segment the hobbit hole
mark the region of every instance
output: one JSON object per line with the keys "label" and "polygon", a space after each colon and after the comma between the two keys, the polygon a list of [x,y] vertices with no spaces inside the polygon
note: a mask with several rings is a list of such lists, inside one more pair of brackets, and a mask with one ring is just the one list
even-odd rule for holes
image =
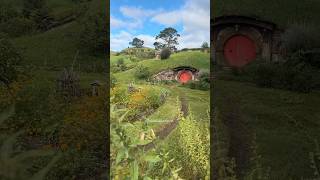
{"label": "hobbit hole", "polygon": [[164,70],[158,73],[153,76],[153,79],[159,81],[166,81],[175,80],[183,84],[193,80],[196,81],[198,80],[198,70],[192,67],[183,66],[179,66],[181,67],[178,67],[171,69]]}
{"label": "hobbit hole", "polygon": [[211,26],[213,30],[211,36],[213,37],[212,42],[213,46],[212,57],[215,64],[225,67],[235,67],[239,68],[244,66],[251,62],[261,59],[268,61],[277,61],[280,56],[280,48],[279,44],[281,44],[280,38],[282,31],[277,28],[276,24],[266,21],[255,18],[243,16],[237,16],[233,15],[231,16],[222,16],[212,19]]}

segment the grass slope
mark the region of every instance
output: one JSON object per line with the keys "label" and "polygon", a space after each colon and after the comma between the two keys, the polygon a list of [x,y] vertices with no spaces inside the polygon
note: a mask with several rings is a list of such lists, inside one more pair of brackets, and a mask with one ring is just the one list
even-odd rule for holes
{"label": "grass slope", "polygon": [[269,1],[261,0],[222,0],[220,1],[215,1],[211,4],[213,11],[214,16],[229,15],[234,14],[238,15],[242,15],[257,16],[263,19],[275,22],[281,26],[285,26],[294,22],[298,22],[319,23],[320,17],[320,13],[318,13],[320,6],[320,1],[314,0],[307,0],[303,1],[299,0],[267,0]]}
{"label": "grass slope", "polygon": [[250,84],[228,81],[217,80],[215,82],[215,89],[216,97],[215,101],[221,113],[228,113],[226,111],[231,104],[225,104],[226,97],[233,97],[239,104],[242,115],[247,124],[257,135],[258,153],[263,156],[263,168],[271,167],[271,175],[273,179],[288,179],[289,177],[295,179],[300,179],[301,177],[308,178],[313,174],[311,167],[310,169],[309,153],[315,150],[313,139],[320,139],[319,131],[320,125],[320,114],[318,106],[320,102],[320,93],[316,92],[309,94],[301,94],[282,90],[258,88]]}
{"label": "grass slope", "polygon": [[[180,66],[186,66],[186,65],[202,70],[208,70],[209,72],[210,64],[210,54],[201,52],[180,52],[182,53],[173,54],[169,59],[165,60],[150,59],[141,61],[136,64],[138,65],[142,65],[148,67],[152,75],[163,70],[173,68]],[[135,70],[135,68],[134,68],[127,71],[115,74],[116,78],[120,81],[129,82],[133,80],[137,80],[133,77],[133,74]],[[111,61],[115,61],[115,58],[111,58]]]}

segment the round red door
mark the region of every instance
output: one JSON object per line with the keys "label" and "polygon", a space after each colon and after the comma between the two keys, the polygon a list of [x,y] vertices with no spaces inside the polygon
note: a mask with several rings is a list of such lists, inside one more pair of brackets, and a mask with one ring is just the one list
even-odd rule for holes
{"label": "round red door", "polygon": [[226,43],[224,47],[224,55],[227,62],[230,66],[237,67],[242,67],[256,58],[256,51],[255,44],[252,40],[245,36],[241,35],[237,35],[232,37],[231,37]]}
{"label": "round red door", "polygon": [[186,83],[191,80],[192,80],[192,76],[191,72],[187,71],[182,71],[179,75],[179,81],[182,83]]}

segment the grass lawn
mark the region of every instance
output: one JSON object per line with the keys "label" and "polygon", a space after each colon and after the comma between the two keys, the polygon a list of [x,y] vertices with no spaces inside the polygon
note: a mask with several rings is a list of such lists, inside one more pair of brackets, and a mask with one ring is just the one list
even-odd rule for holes
{"label": "grass lawn", "polygon": [[320,124],[320,113],[318,105],[320,102],[320,92],[315,92],[308,94],[303,94],[280,90],[270,89],[258,88],[251,84],[229,81],[216,80],[215,82],[215,101],[221,113],[227,113],[228,106],[233,106],[225,101],[227,97],[234,97],[234,99],[240,105],[241,115],[247,123],[251,130],[257,134],[257,139],[258,151],[263,160],[263,165],[265,168],[270,167],[272,177],[276,179],[287,179],[290,177],[294,179],[299,179],[302,177],[308,178],[314,173],[310,167],[309,152],[315,151],[315,146],[312,138],[319,140],[320,136],[319,132]]}

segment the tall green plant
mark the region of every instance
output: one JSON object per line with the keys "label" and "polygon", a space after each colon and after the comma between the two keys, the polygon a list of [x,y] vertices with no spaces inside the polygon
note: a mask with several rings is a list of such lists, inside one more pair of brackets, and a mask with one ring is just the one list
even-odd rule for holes
{"label": "tall green plant", "polygon": [[[28,170],[32,165],[28,160],[40,157],[53,155],[54,153],[53,151],[43,150],[32,150],[21,152],[16,148],[17,139],[24,131],[20,131],[12,135],[4,136],[3,141],[1,138],[0,155],[0,179],[11,180],[21,179],[40,180],[44,179],[49,170],[52,168],[55,163],[60,157],[60,155],[57,155],[47,164],[48,165],[34,174],[30,174]],[[4,111],[0,113],[0,125],[10,118],[14,113],[14,106],[10,106],[9,108]]]}
{"label": "tall green plant", "polygon": [[179,145],[183,147],[183,152],[187,159],[194,165],[201,176],[204,177],[207,175],[207,170],[209,167],[209,158],[210,156],[209,151],[210,153],[209,146],[209,128],[204,128],[199,125],[192,114],[189,114],[186,118],[182,117],[179,123],[178,131],[179,133]]}

